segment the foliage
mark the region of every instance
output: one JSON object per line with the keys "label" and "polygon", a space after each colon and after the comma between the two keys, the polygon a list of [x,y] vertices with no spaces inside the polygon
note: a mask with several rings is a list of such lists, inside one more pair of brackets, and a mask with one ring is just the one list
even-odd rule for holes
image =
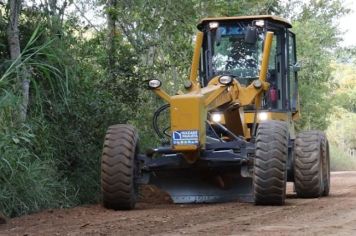
{"label": "foliage", "polygon": [[[334,63],[332,63],[333,73],[333,79],[331,84],[332,94],[331,92],[332,101],[331,105],[333,105],[332,114],[329,118],[330,124],[328,127],[327,132],[330,141],[340,152],[333,158],[338,158],[339,155],[347,158],[339,158],[340,160],[344,160],[345,163],[349,162],[350,168],[354,168],[353,162],[355,162],[354,155],[350,154],[356,150],[356,140],[355,136],[356,130],[356,88],[355,77],[356,67],[349,58],[346,62],[344,57],[351,52],[349,51],[344,51]],[[339,153],[343,151],[343,155]],[[338,62],[343,60],[343,63]],[[334,163],[338,165],[338,162]]]}
{"label": "foliage", "polygon": [[[0,109],[0,141],[1,146],[0,179],[1,190],[0,194],[1,210],[12,216],[26,213],[49,207],[64,207],[71,206],[81,203],[98,201],[99,180],[99,160],[104,132],[109,125],[119,122],[125,123],[135,114],[129,107],[139,103],[137,96],[139,92],[135,89],[130,89],[135,82],[134,63],[132,58],[126,59],[131,54],[123,52],[120,58],[122,70],[126,79],[125,83],[118,81],[109,83],[105,78],[105,68],[102,59],[103,49],[100,45],[103,39],[101,34],[87,42],[75,34],[64,37],[53,36],[51,32],[46,30],[49,26],[44,21],[39,27],[35,20],[29,17],[27,21],[28,32],[33,34],[24,36],[29,42],[22,46],[23,62],[19,64],[9,61],[5,57],[1,78]],[[31,103],[28,111],[29,117],[23,128],[16,122],[17,110],[19,100],[13,80],[16,69],[21,66],[26,66],[31,69]],[[126,50],[124,44],[119,50]],[[72,25],[63,25],[71,29]]]}
{"label": "foliage", "polygon": [[[340,38],[340,31],[338,27],[336,19],[350,12],[344,8],[340,0],[326,0],[318,1],[314,0],[309,2],[293,1],[288,5],[288,9],[295,9],[287,13],[291,19],[292,17],[293,29],[297,36],[297,48],[298,60],[302,65],[302,70],[299,74],[299,87],[302,118],[297,127],[299,129],[315,129],[326,130],[328,123],[326,118],[330,113],[330,109],[331,97],[327,95],[330,93],[330,83],[332,79],[332,70],[330,62],[334,57],[332,52],[337,49]],[[296,12],[296,9],[300,9],[300,12]]]}
{"label": "foliage", "polygon": [[330,145],[330,158],[331,156],[330,163],[331,171],[355,171],[356,169],[356,159],[354,158],[350,158],[350,157],[346,155],[344,150],[335,145]]}
{"label": "foliage", "polygon": [[45,131],[46,127],[40,126],[42,124],[32,124],[20,128],[15,131],[8,128],[2,128],[0,138],[0,169],[1,173],[0,180],[1,185],[0,194],[0,209],[5,213],[11,216],[19,215],[49,207],[65,207],[74,205],[76,202],[76,194],[69,184],[66,178],[60,178],[59,174],[56,172],[54,160],[44,158],[45,154],[50,154],[50,150],[45,146],[41,146],[42,157],[37,156],[34,151],[37,145],[35,136],[33,130],[42,129]]}
{"label": "foliage", "polygon": [[332,66],[334,71],[333,74],[333,80],[331,86],[332,91],[333,89],[333,105],[336,106],[341,107],[345,109],[349,112],[356,113],[356,66],[352,64],[348,63],[333,63]]}
{"label": "foliage", "polygon": [[355,135],[356,131],[356,114],[348,111],[344,109],[339,107],[335,107],[333,113],[331,117],[331,123],[327,131],[330,142],[337,146],[341,151],[342,149],[345,153],[351,149],[356,149],[356,139]]}

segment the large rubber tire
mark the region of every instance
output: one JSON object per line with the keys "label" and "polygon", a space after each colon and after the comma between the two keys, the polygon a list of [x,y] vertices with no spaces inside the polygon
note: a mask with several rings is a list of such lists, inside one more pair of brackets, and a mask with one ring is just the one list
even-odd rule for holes
{"label": "large rubber tire", "polygon": [[137,132],[133,126],[124,124],[120,124],[116,125],[110,126],[106,134],[101,161],[101,187],[104,207],[116,210],[129,210],[134,208],[138,195],[138,187],[135,183],[136,161],[138,150],[138,136]]}
{"label": "large rubber tire", "polygon": [[298,197],[305,198],[316,198],[322,196],[324,190],[323,175],[322,152],[322,139],[319,131],[306,131],[298,134],[296,138],[294,147],[295,151],[294,173],[295,178],[294,183],[296,193]]}
{"label": "large rubber tire", "polygon": [[322,195],[323,196],[328,196],[330,191],[330,158],[329,147],[329,143],[325,134],[326,133],[320,132],[319,133],[321,141],[322,159],[322,163],[323,181],[324,189]]}
{"label": "large rubber tire", "polygon": [[256,142],[256,153],[254,163],[254,173],[253,177],[254,197],[255,204],[260,205],[282,205],[285,203],[286,191],[287,172],[288,142],[289,134],[286,122],[278,121],[269,121],[260,123],[257,131]]}

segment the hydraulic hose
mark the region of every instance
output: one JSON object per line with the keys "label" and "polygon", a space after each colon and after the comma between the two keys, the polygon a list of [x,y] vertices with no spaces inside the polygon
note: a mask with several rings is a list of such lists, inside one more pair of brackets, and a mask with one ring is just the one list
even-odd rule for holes
{"label": "hydraulic hose", "polygon": [[156,133],[157,134],[159,138],[164,139],[165,137],[165,135],[169,137],[171,136],[166,133],[166,128],[162,133],[160,130],[158,124],[158,118],[162,112],[170,107],[170,104],[165,104],[157,109],[154,113],[153,120],[153,128]]}

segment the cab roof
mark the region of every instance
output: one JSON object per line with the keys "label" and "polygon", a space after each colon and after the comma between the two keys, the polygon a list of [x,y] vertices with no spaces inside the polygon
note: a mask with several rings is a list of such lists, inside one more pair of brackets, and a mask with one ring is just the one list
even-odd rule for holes
{"label": "cab roof", "polygon": [[203,25],[209,22],[216,21],[220,21],[218,22],[224,21],[252,20],[267,20],[281,24],[287,27],[288,28],[292,28],[292,27],[291,23],[287,20],[281,17],[276,16],[272,15],[258,15],[254,16],[244,16],[224,17],[218,17],[208,18],[204,18],[199,22],[197,26],[199,30],[201,30]]}

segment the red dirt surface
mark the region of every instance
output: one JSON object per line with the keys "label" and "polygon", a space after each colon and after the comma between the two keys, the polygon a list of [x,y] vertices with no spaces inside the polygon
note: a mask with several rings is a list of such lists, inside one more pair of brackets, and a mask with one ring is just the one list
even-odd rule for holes
{"label": "red dirt surface", "polygon": [[8,224],[0,225],[0,235],[25,235],[29,236],[36,235],[260,235],[356,235],[356,172],[333,172],[331,179],[331,196],[317,199],[297,199],[292,191],[292,185],[289,185],[288,196],[285,206],[254,206],[253,204],[233,202],[229,203],[216,204],[180,205],[170,204],[163,198],[164,203],[139,203],[136,209],[131,211],[114,211],[105,209],[99,205],[82,206],[71,209],[62,209],[48,210],[38,213],[8,220]]}

